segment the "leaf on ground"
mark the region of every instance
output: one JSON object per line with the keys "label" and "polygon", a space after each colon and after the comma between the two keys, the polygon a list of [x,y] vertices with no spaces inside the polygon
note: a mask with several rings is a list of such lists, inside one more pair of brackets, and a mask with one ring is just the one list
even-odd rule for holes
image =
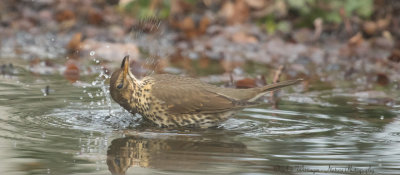
{"label": "leaf on ground", "polygon": [[232,37],[232,40],[237,43],[246,44],[253,44],[258,43],[258,39],[254,36],[246,33],[244,32],[239,32],[235,33]]}
{"label": "leaf on ground", "polygon": [[236,88],[252,88],[256,87],[256,80],[254,79],[249,78],[246,78],[236,81]]}
{"label": "leaf on ground", "polygon": [[267,2],[262,0],[245,0],[245,1],[249,7],[256,9],[259,9],[264,8]]}
{"label": "leaf on ground", "polygon": [[75,62],[70,61],[66,63],[66,68],[64,72],[64,77],[72,83],[75,82],[79,79],[80,73],[79,69]]}
{"label": "leaf on ground", "polygon": [[376,79],[377,83],[382,86],[385,86],[389,84],[390,82],[389,78],[386,74],[382,73],[378,73]]}
{"label": "leaf on ground", "polygon": [[55,16],[55,19],[59,22],[63,22],[75,19],[76,18],[75,14],[72,10],[68,10],[66,9],[64,10],[58,11]]}
{"label": "leaf on ground", "polygon": [[371,35],[375,34],[377,32],[378,28],[377,24],[375,22],[371,21],[366,21],[365,23],[364,21],[363,27],[363,31],[368,34]]}
{"label": "leaf on ground", "polygon": [[72,37],[70,41],[68,42],[67,49],[69,53],[74,53],[80,50],[82,39],[82,33],[78,32],[79,33],[75,33]]}
{"label": "leaf on ground", "polygon": [[349,39],[348,44],[351,46],[357,46],[361,44],[364,40],[362,35],[361,32],[358,32],[358,33]]}
{"label": "leaf on ground", "polygon": [[394,50],[393,50],[391,54],[388,58],[390,61],[398,63],[400,62],[400,50],[398,49]]}
{"label": "leaf on ground", "polygon": [[93,8],[88,11],[87,17],[89,24],[98,25],[102,24],[104,22],[104,18],[102,13],[98,10]]}
{"label": "leaf on ground", "polygon": [[246,22],[249,17],[249,8],[247,4],[244,0],[236,0],[235,2],[227,1],[223,4],[221,9],[219,13],[220,15],[221,16],[226,19],[229,24],[240,24]]}

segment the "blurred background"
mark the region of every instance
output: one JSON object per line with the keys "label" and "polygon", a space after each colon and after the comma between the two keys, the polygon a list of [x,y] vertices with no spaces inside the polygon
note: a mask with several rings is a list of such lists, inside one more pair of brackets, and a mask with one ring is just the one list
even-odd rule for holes
{"label": "blurred background", "polygon": [[[93,70],[92,65],[101,65],[109,74],[120,62],[124,55],[129,54],[133,59],[134,72],[139,77],[151,72],[188,74],[192,76],[202,76],[212,74],[221,75],[212,81],[228,81],[230,73],[235,81],[250,78],[244,81],[239,81],[239,86],[249,87],[257,86],[255,76],[262,76],[271,82],[275,72],[280,66],[284,67],[283,75],[288,78],[303,77],[309,82],[324,82],[325,86],[333,87],[343,85],[350,81],[363,90],[384,87],[392,87],[398,89],[400,50],[398,39],[400,35],[399,24],[400,3],[394,0],[336,1],[314,0],[181,0],[174,1],[154,0],[124,0],[74,1],[46,0],[18,1],[6,0],[0,6],[1,15],[0,36],[0,58],[19,58],[28,66],[29,71],[38,74],[47,74],[60,73],[73,82],[79,80],[79,76],[99,73]],[[3,62],[2,73],[6,72],[7,62]]]}
{"label": "blurred background", "polygon": [[[0,174],[205,174],[315,174],[315,172],[358,174],[398,174],[400,170],[400,47],[400,0],[170,0],[1,0],[0,8]],[[119,68],[124,55],[130,55],[132,72],[139,78],[150,74],[165,73],[184,75],[199,78],[203,81],[221,86],[235,88],[251,88],[289,79],[304,78],[303,82],[262,98],[264,105],[248,108],[217,127],[205,130],[156,128],[143,125],[141,116],[128,113],[110,99],[108,85],[111,73]]]}

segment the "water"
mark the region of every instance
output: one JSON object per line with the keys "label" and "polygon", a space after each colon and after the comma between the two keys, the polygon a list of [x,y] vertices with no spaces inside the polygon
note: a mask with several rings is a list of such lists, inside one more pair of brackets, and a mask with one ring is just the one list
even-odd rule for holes
{"label": "water", "polygon": [[[149,127],[144,124],[139,116],[133,116],[122,109],[108,97],[107,83],[103,80],[108,76],[102,74],[93,78],[88,77],[77,83],[72,84],[60,75],[36,76],[21,70],[16,75],[0,77],[0,174],[147,174],[319,174],[398,174],[400,170],[400,107],[397,101],[380,103],[386,99],[345,94],[346,90],[335,89],[292,93],[285,91],[282,96],[277,109],[264,105],[254,108],[247,108],[233,118],[221,124],[218,128],[204,129],[164,129]],[[400,94],[390,94],[395,100]]]}

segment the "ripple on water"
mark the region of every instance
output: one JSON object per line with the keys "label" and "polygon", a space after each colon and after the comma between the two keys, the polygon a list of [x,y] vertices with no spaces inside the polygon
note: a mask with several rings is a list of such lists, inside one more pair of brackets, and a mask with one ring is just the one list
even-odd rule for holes
{"label": "ripple on water", "polygon": [[284,135],[291,137],[302,135],[306,135],[327,133],[335,131],[345,127],[344,125],[332,125],[331,122],[333,121],[339,123],[341,122],[336,120],[338,118],[333,118],[327,115],[321,114],[316,114],[300,112],[285,110],[280,110],[256,108],[248,108],[243,111],[240,116],[230,119],[220,126],[226,129],[240,132],[249,137],[253,137],[258,139],[276,136],[281,137]]}
{"label": "ripple on water", "polygon": [[[263,106],[255,108],[248,108],[238,115],[221,124],[219,128],[212,128],[205,130],[188,129],[182,130],[147,127],[140,127],[141,117],[133,115],[122,109],[115,103],[111,104],[107,87],[101,78],[94,83],[76,83],[71,87],[65,87],[65,83],[54,82],[49,86],[54,90],[45,98],[40,90],[46,86],[49,82],[36,82],[28,87],[10,83],[0,83],[3,88],[0,92],[4,94],[13,94],[6,96],[9,102],[6,106],[11,107],[9,118],[1,118],[1,137],[13,140],[15,147],[19,155],[34,157],[40,162],[51,167],[51,173],[57,172],[57,168],[66,163],[58,161],[61,156],[63,161],[73,161],[78,160],[83,162],[68,165],[95,166],[95,170],[109,171],[107,165],[109,160],[117,164],[122,160],[138,163],[130,166],[135,170],[140,166],[160,172],[169,170],[173,172],[180,171],[183,165],[193,165],[184,171],[204,173],[204,168],[214,172],[248,172],[277,174],[273,170],[276,165],[288,165],[293,166],[306,165],[307,168],[326,169],[330,166],[343,167],[350,165],[361,167],[373,166],[376,170],[380,170],[394,175],[400,162],[399,118],[377,112],[370,115],[360,110],[370,108],[361,103],[354,107],[350,104],[332,105],[312,93],[309,98],[290,98],[279,105],[279,110]],[[382,120],[378,119],[382,115],[386,116]],[[393,112],[399,114],[398,110]]]}
{"label": "ripple on water", "polygon": [[[71,128],[79,130],[95,131],[100,132],[111,131],[115,129],[119,129],[132,128],[138,126],[141,120],[141,117],[137,115],[133,115],[128,112],[117,106],[113,106],[113,109],[111,110],[103,106],[95,108],[91,108],[79,105],[71,105],[67,107],[59,109],[54,109],[52,113],[48,114],[47,117],[54,117],[62,120],[64,122],[59,126],[61,127],[64,125]],[[59,123],[53,123],[53,125],[59,125]],[[56,119],[52,121],[57,121]]]}

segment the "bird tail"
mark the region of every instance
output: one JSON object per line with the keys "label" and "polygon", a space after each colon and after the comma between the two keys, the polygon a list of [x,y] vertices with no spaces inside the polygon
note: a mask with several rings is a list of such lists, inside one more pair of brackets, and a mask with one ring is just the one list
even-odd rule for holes
{"label": "bird tail", "polygon": [[273,91],[280,89],[284,87],[290,86],[298,83],[304,80],[302,79],[297,79],[295,80],[290,80],[281,82],[268,85],[265,86],[260,88],[260,93],[258,94],[254,97],[249,100],[250,102],[254,101],[267,93]]}
{"label": "bird tail", "polygon": [[261,87],[262,90],[260,91],[264,92],[268,92],[280,89],[284,87],[296,84],[304,80],[302,79],[298,79],[294,80],[290,80],[277,83],[264,86],[265,87]]}

